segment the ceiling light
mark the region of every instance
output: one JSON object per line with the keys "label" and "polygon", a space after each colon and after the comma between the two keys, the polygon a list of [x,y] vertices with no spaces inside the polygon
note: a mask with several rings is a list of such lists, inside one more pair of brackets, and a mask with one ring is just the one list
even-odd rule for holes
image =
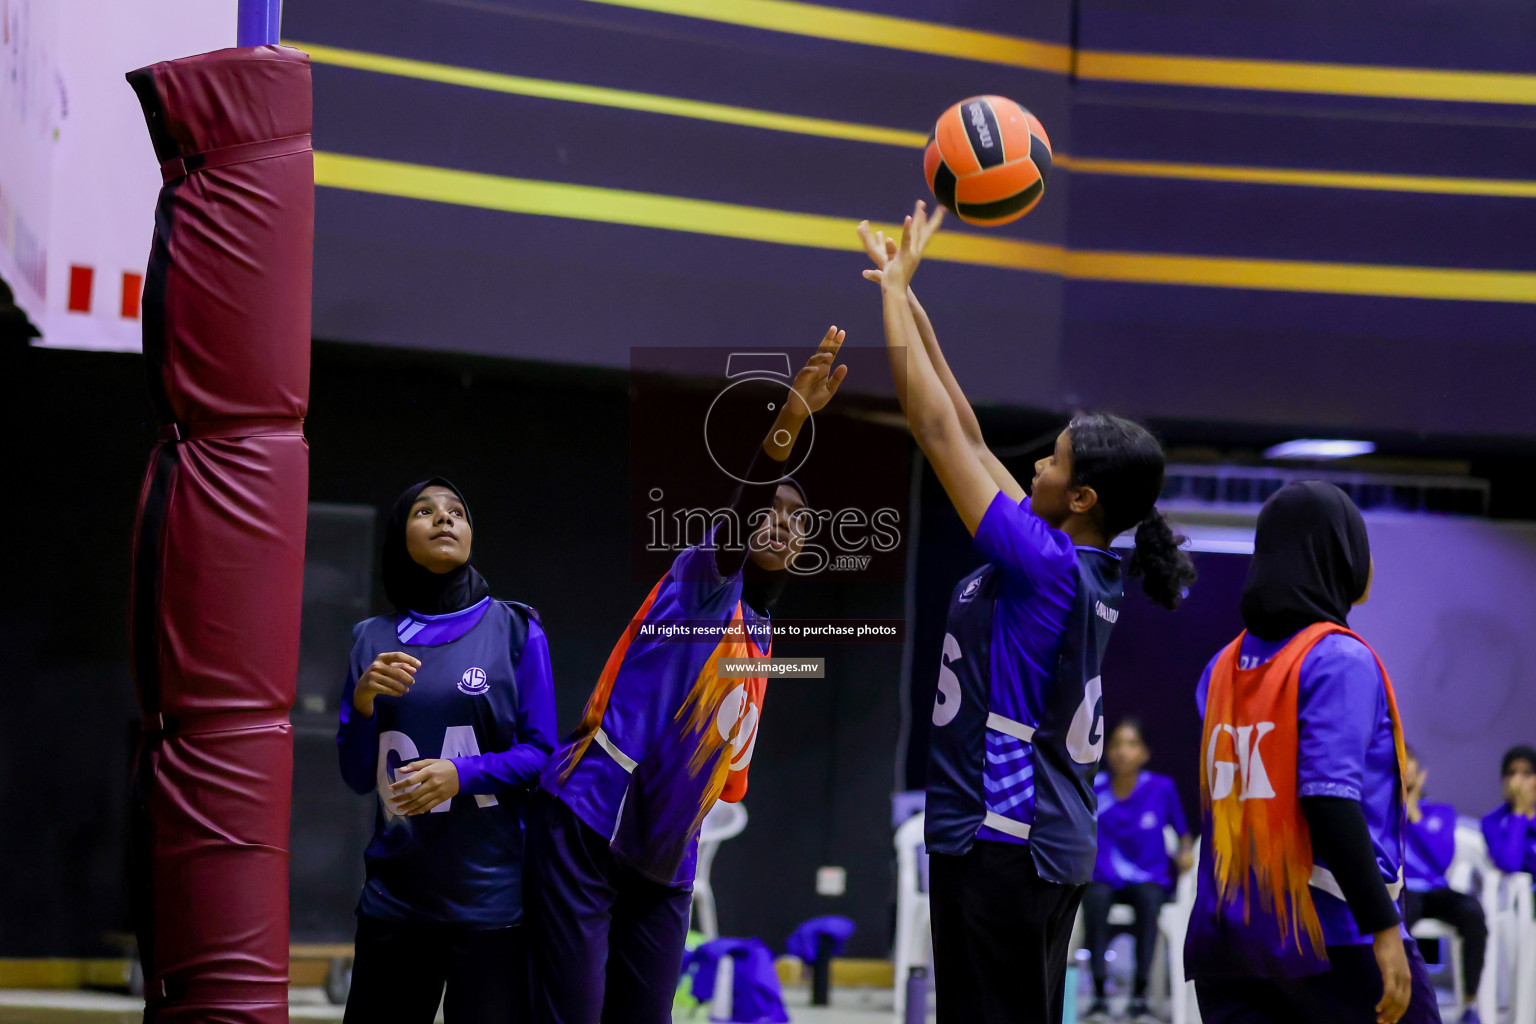
{"label": "ceiling light", "polygon": [[1376,445],[1370,441],[1323,439],[1298,439],[1274,446],[1266,450],[1265,455],[1269,459],[1325,460],[1348,458],[1369,454],[1376,450]]}

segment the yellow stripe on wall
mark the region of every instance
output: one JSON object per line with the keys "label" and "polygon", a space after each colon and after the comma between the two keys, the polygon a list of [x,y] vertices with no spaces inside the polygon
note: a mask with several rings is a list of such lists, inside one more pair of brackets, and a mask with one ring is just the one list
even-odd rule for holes
{"label": "yellow stripe on wall", "polygon": [[317,63],[503,93],[690,118],[756,128],[912,148],[924,146],[928,137],[919,132],[761,110],[674,97],[514,75],[287,40],[284,44],[304,50]]}
{"label": "yellow stripe on wall", "polygon": [[1529,105],[1536,104],[1536,75],[1492,72],[1369,66],[1108,52],[1084,50],[1077,54],[1077,74],[1082,79],[1216,88],[1379,97],[1399,99]]}
{"label": "yellow stripe on wall", "polygon": [[[1384,97],[1398,99],[1536,105],[1536,75],[1530,74],[1202,57],[1078,50],[1076,75],[1087,79],[1216,88]],[[1066,46],[1000,34],[788,0],[586,0],[592,2],[834,40],[1063,73],[1072,70],[1072,51]]]}
{"label": "yellow stripe on wall", "polygon": [[586,0],[591,2],[851,43],[903,50],[1065,74],[1071,67],[1071,48],[1063,45],[948,25],[788,0]]}
{"label": "yellow stripe on wall", "polygon": [[1072,278],[1118,282],[1323,293],[1381,297],[1536,303],[1536,272],[1455,269],[1103,251],[1073,251],[1067,254],[1065,274]]}
{"label": "yellow stripe on wall", "polygon": [[[851,221],[843,218],[582,185],[515,178],[324,152],[315,152],[316,185],[510,212],[560,217],[833,250],[861,251]],[[1053,273],[1076,279],[1396,297],[1536,303],[1536,272],[1453,269],[1103,251],[1065,251],[1057,246],[991,235],[949,232],[935,237],[928,258],[999,268]],[[876,224],[876,229],[899,233],[896,224]]]}
{"label": "yellow stripe on wall", "polygon": [[[515,178],[316,151],[315,184],[509,212],[551,216],[818,248],[862,252],[852,221],[843,218],[584,185]],[[937,237],[928,249],[929,258],[1013,269],[1054,270],[1060,267],[1062,252],[1059,247],[1008,238],[954,233]],[[873,224],[876,229],[899,235],[900,224]]]}
{"label": "yellow stripe on wall", "polygon": [[[895,128],[789,114],[662,95],[514,75],[295,41],[284,43],[306,51],[315,63],[509,94],[724,123],[753,128],[920,150],[927,144],[927,134]],[[1121,176],[1436,194],[1536,198],[1536,181],[1222,165],[1080,157],[1057,152],[1053,164],[1076,173]]]}
{"label": "yellow stripe on wall", "polygon": [[60,989],[75,990],[87,985],[107,987],[127,986],[129,978],[129,960],[120,959],[0,958],[0,989]]}
{"label": "yellow stripe on wall", "polygon": [[1499,197],[1536,198],[1536,181],[1505,179],[1486,179],[1365,172],[1312,170],[1180,163],[1075,157],[1060,153],[1053,162],[1076,173],[1087,174],[1363,190]]}

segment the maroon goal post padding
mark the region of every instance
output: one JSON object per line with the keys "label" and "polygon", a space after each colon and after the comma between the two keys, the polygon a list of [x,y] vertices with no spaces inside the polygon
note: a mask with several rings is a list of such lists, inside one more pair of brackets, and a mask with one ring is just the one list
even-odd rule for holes
{"label": "maroon goal post padding", "polygon": [[288,1021],[288,847],[293,743],[289,721],[298,663],[309,457],[302,427],[308,400],[314,191],[309,58],[295,49],[268,46],[232,49],[156,64],[127,75],[142,105],[163,175],[143,301],[144,353],[162,438],[150,457],[135,526],[130,626],[142,726],[133,782],[131,900],[145,975],[148,1021],[269,1024]]}

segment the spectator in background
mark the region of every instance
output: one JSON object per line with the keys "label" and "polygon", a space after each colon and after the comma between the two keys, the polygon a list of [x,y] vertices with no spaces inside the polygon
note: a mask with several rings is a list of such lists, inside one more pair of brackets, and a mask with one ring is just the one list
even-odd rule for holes
{"label": "spectator in background", "polygon": [[[1106,751],[1107,771],[1096,778],[1098,846],[1094,875],[1081,900],[1095,994],[1085,1021],[1108,1020],[1105,954],[1109,938],[1108,916],[1113,903],[1130,905],[1135,916],[1136,961],[1133,992],[1126,1015],[1134,1021],[1151,1021],[1146,996],[1161,904],[1167,901],[1175,880],[1174,865],[1182,872],[1192,867],[1192,842],[1172,779],[1143,769],[1150,756],[1138,719],[1125,717],[1109,736]],[[1179,837],[1178,856],[1170,858],[1164,832],[1170,826]]]}
{"label": "spectator in background", "polygon": [[1536,748],[1526,745],[1516,745],[1504,754],[1501,765],[1504,803],[1483,817],[1482,829],[1493,863],[1502,871],[1536,873]]}
{"label": "spectator in background", "polygon": [[1476,897],[1451,889],[1445,875],[1455,855],[1456,809],[1449,804],[1420,802],[1428,772],[1423,769],[1413,749],[1408,748],[1405,774],[1407,827],[1404,858],[1405,891],[1403,897],[1404,923],[1410,929],[1425,916],[1451,925],[1461,937],[1465,1008],[1461,1020],[1462,1024],[1480,1024],[1475,1005],[1485,954],[1488,932],[1481,903]]}

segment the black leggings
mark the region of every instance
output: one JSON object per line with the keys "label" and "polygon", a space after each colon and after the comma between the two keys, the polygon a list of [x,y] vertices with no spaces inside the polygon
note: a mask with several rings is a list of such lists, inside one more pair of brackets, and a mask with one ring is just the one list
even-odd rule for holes
{"label": "black leggings", "polygon": [[607,838],[584,823],[562,800],[540,792],[529,815],[525,858],[524,897],[533,976],[532,1019],[537,1024],[668,1024],[680,975],[692,896],[691,886],[662,886],[616,858]]}
{"label": "black leggings", "polygon": [[1062,1021],[1067,950],[1082,887],[1048,882],[1039,877],[1028,846],[979,839],[965,855],[930,854],[930,902],[938,1024],[1047,1024]]}
{"label": "black leggings", "polygon": [[446,1024],[520,1024],[527,1020],[528,966],[523,927],[482,930],[443,925],[394,924],[359,917],[352,980],[343,1018],[346,1024],[432,1024],[441,1001]]}
{"label": "black leggings", "polygon": [[1112,905],[1117,903],[1132,906],[1135,918],[1134,932],[1136,947],[1135,996],[1145,996],[1157,937],[1157,925],[1160,908],[1167,900],[1167,890],[1155,883],[1144,883],[1113,889],[1107,884],[1093,881],[1086,888],[1082,901],[1086,945],[1089,951],[1096,996],[1103,999],[1106,980],[1105,952],[1109,941],[1108,917]]}
{"label": "black leggings", "polygon": [[1462,941],[1462,959],[1465,996],[1469,1001],[1476,995],[1483,968],[1488,932],[1481,903],[1474,897],[1448,888],[1441,888],[1423,892],[1405,890],[1403,894],[1404,921],[1409,928],[1425,917],[1441,921],[1455,929]]}

